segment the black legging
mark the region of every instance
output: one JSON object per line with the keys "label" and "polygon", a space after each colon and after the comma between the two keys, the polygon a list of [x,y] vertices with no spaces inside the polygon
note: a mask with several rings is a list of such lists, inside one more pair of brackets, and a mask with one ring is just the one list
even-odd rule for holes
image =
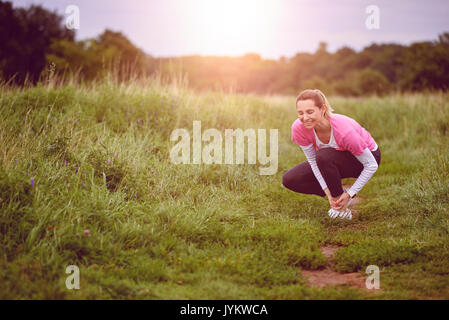
{"label": "black legging", "polygon": [[[338,197],[344,192],[341,183],[341,179],[352,177],[357,178],[363,170],[363,165],[355,156],[348,151],[338,151],[333,148],[324,148],[316,151],[316,159],[317,165],[333,197]],[[283,176],[282,182],[285,187],[291,190],[299,193],[310,194],[325,196],[325,194],[321,187],[312,170],[309,163],[306,161],[288,170]],[[379,148],[375,151],[371,151],[379,166],[381,159],[381,153]]]}

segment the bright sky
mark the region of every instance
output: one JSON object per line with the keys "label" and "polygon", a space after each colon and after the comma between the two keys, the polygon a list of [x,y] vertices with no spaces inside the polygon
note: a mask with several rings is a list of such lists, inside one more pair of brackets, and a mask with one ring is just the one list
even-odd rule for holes
{"label": "bright sky", "polygon": [[[449,0],[337,0],[162,0],[11,0],[16,8],[35,4],[40,4],[65,16],[65,8],[70,5],[77,5],[80,10],[80,28],[77,32],[77,40],[97,36],[107,28],[124,33],[134,44],[155,57],[168,57],[198,54],[202,55],[237,56],[247,53],[258,53],[264,58],[277,59],[281,56],[291,57],[300,52],[315,52],[320,41],[328,42],[328,50],[332,52],[345,45],[358,51],[372,43],[392,43],[409,44],[413,42],[437,40],[438,35],[444,32],[449,32]],[[365,12],[368,5],[376,5],[379,9],[379,29],[369,30],[364,23],[370,14]]]}

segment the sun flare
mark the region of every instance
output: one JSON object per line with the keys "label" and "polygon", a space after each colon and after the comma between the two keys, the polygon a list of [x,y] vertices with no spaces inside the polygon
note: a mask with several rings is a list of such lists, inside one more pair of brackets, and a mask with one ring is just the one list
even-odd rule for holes
{"label": "sun flare", "polygon": [[275,36],[279,12],[278,3],[273,0],[258,1],[254,0],[196,0],[194,6],[190,6],[191,16],[194,20],[197,27],[194,37],[194,41],[198,41],[202,49],[205,54],[214,54],[237,55],[250,51],[260,51],[265,46],[269,46],[274,45],[272,41]]}

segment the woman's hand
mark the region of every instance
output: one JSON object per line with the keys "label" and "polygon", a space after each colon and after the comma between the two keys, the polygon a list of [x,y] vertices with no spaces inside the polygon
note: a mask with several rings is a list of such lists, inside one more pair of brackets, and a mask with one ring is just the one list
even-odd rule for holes
{"label": "woman's hand", "polygon": [[336,197],[328,196],[329,203],[331,208],[338,210],[339,210],[339,206],[338,208],[337,202],[339,198],[340,197]]}
{"label": "woman's hand", "polygon": [[324,191],[327,196],[329,201],[330,207],[339,211],[340,211],[344,208],[345,208],[350,198],[350,196],[348,193],[344,192],[338,197],[332,197],[332,196],[329,189],[327,187]]}
{"label": "woman's hand", "polygon": [[329,202],[331,208],[336,209],[337,209],[337,199],[338,201],[339,197],[332,197],[332,196],[328,188],[327,187],[324,191],[328,198]]}
{"label": "woman's hand", "polygon": [[340,211],[344,208],[346,208],[346,206],[349,200],[350,200],[350,196],[347,192],[343,192],[340,197],[336,200],[336,209]]}

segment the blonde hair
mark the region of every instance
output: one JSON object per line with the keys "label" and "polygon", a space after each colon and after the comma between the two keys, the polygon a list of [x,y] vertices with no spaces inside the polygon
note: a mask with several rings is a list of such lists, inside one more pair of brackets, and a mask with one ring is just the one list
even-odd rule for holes
{"label": "blonde hair", "polygon": [[326,110],[323,116],[327,119],[333,116],[333,114],[334,110],[333,110],[324,94],[318,89],[308,89],[304,90],[297,96],[296,101],[296,105],[298,101],[308,100],[312,100],[317,107],[321,109],[324,104],[326,106]]}

